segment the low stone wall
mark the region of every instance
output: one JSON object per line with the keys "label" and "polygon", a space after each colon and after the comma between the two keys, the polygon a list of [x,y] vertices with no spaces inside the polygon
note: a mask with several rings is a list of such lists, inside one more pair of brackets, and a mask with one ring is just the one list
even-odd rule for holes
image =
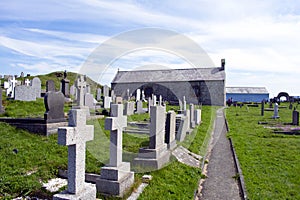
{"label": "low stone wall", "polygon": [[32,133],[35,133],[41,135],[48,136],[57,132],[58,127],[68,126],[66,125],[69,124],[65,121],[61,122],[55,122],[49,123],[45,120],[42,118],[0,118],[0,122],[4,122],[16,127],[17,128],[23,129],[28,131]]}

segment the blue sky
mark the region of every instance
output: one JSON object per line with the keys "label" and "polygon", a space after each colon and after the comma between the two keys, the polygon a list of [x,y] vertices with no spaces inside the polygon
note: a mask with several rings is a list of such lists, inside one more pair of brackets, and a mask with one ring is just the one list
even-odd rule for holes
{"label": "blue sky", "polygon": [[[300,60],[296,58],[300,53],[300,2],[293,0],[197,0],[177,1],[165,0],[161,1],[151,0],[104,1],[98,0],[66,0],[62,1],[54,0],[45,1],[31,0],[2,0],[0,4],[0,74],[20,74],[21,72],[33,74],[43,74],[58,70],[79,71],[93,52],[106,41],[125,32],[143,28],[152,27],[171,30],[190,38],[204,50],[212,60],[215,66],[219,66],[222,58],[226,59],[227,86],[263,86],[268,88],[271,98],[281,91],[286,91],[292,95],[300,95]],[[189,67],[186,62],[177,56],[165,51],[149,49],[141,49],[127,54],[113,61],[106,74],[97,80],[103,83],[109,83],[118,69],[125,70],[130,70],[151,64],[170,66],[174,68]]]}

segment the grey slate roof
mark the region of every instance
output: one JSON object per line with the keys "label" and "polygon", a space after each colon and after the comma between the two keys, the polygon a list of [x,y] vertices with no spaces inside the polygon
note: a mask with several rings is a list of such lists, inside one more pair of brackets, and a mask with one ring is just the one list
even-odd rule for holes
{"label": "grey slate roof", "polygon": [[269,93],[265,87],[226,87],[226,93],[237,94],[269,94]]}
{"label": "grey slate roof", "polygon": [[225,71],[223,70],[220,71],[220,68],[192,68],[188,69],[182,69],[160,70],[151,70],[129,71],[118,71],[112,82],[113,83],[133,83],[154,82],[171,82],[196,81],[203,80],[207,81],[212,80],[225,80]]}

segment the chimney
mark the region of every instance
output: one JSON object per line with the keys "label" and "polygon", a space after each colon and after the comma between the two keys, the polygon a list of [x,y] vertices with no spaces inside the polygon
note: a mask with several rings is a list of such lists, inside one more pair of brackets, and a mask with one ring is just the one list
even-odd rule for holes
{"label": "chimney", "polygon": [[225,59],[221,59],[221,69],[219,70],[225,70]]}

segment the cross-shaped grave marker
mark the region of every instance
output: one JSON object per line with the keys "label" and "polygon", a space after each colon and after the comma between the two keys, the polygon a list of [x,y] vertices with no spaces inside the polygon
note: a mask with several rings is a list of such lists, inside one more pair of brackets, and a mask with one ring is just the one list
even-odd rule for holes
{"label": "cross-shaped grave marker", "polygon": [[15,93],[14,89],[16,85],[17,81],[17,79],[16,81],[14,76],[12,80],[10,80],[11,84],[12,91],[11,92],[11,98],[14,98],[14,91]]}
{"label": "cross-shaped grave marker", "polygon": [[78,194],[84,190],[85,176],[85,160],[86,142],[94,139],[94,129],[93,125],[86,125],[86,111],[83,109],[72,109],[69,114],[69,127],[63,127],[58,129],[58,144],[68,146],[68,192],[72,194]]}
{"label": "cross-shaped grave marker", "polygon": [[76,81],[75,86],[77,89],[77,105],[81,107],[82,106],[84,106],[84,92],[87,86],[87,84],[85,80],[84,81],[84,76],[81,75]]}
{"label": "cross-shaped grave marker", "polygon": [[30,85],[30,80],[28,79],[25,80],[25,85],[28,86]]}
{"label": "cross-shaped grave marker", "polygon": [[105,124],[105,128],[106,130],[110,130],[110,166],[114,167],[118,167],[122,162],[122,132],[123,128],[127,126],[127,116],[123,116],[123,105],[121,104],[112,104],[111,107],[111,117],[106,118]]}

